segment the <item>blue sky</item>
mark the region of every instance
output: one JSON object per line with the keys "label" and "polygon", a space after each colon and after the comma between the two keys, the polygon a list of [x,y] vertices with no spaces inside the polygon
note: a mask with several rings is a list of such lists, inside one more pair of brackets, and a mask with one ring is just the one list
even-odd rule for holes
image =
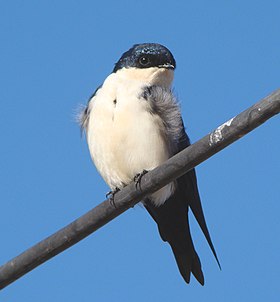
{"label": "blue sky", "polygon": [[[0,172],[1,242],[0,263],[2,264],[81,215],[102,201],[108,189],[92,164],[85,140],[81,138],[74,116],[78,105],[86,103],[89,96],[111,71],[115,62],[133,43],[156,42],[166,45],[178,60],[174,86],[182,107],[182,113],[189,136],[195,141],[271,92],[280,87],[280,39],[279,1],[146,1],[60,1],[2,1],[0,5],[0,82],[0,116],[1,138]],[[259,128],[197,167],[200,192],[208,224],[222,267],[220,271],[196,223],[192,220],[192,231],[196,247],[202,261],[206,284],[202,288],[193,278],[189,286],[185,284],[178,271],[170,247],[161,241],[155,224],[142,207],[134,207],[86,239],[25,276],[1,292],[1,301],[182,301],[278,301],[280,293],[279,281],[280,269],[279,214],[280,210],[279,175],[279,117],[275,117]]]}

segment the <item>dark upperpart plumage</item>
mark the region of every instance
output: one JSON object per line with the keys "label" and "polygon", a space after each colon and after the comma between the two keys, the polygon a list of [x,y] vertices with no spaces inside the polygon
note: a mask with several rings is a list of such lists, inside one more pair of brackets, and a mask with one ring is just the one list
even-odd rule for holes
{"label": "dark upperpart plumage", "polygon": [[[170,245],[174,254],[179,270],[185,281],[189,284],[191,272],[200,283],[204,285],[204,276],[201,267],[201,263],[198,255],[196,251],[192,240],[189,226],[188,211],[190,208],[204,234],[218,264],[220,266],[206,223],[199,195],[195,170],[193,169],[176,180],[176,188],[174,194],[166,200],[164,204],[158,207],[148,198],[145,199],[144,206],[152,217],[157,223],[160,235],[163,241],[167,241]],[[159,108],[154,108],[154,112],[166,116],[161,116],[162,119],[171,123],[165,125],[167,133],[173,140],[173,153],[174,155],[190,145],[190,141],[185,131],[182,119],[178,120],[178,116],[179,112],[175,112],[174,105],[174,97],[170,90],[157,86],[148,87],[148,91],[144,92],[146,100],[153,103],[153,106],[159,106]]]}

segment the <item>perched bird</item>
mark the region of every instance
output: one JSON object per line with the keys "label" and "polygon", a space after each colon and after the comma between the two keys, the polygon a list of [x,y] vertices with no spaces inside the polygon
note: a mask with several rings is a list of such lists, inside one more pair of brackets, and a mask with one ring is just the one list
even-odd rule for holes
{"label": "perched bird", "polygon": [[[135,45],[122,55],[111,73],[90,99],[87,106],[80,115],[80,123],[85,132],[91,156],[96,168],[109,186],[113,193],[131,182],[140,173],[154,169],[175,154],[191,144],[185,131],[178,103],[171,89],[176,63],[174,57],[168,49],[160,44],[149,43]],[[169,243],[173,252],[180,272],[185,281],[189,284],[191,272],[203,286],[204,278],[200,261],[192,240],[189,227],[188,210],[191,209],[203,232],[218,263],[218,259],[207,228],[198,191],[195,171],[194,169],[146,198],[143,202],[145,207],[157,224],[161,238]]]}

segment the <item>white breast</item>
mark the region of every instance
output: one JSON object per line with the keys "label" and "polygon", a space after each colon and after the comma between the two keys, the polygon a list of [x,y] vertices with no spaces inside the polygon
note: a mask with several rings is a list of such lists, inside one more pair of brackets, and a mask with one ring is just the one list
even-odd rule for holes
{"label": "white breast", "polygon": [[[140,81],[132,76],[120,72],[111,74],[105,81],[102,87],[93,98],[89,104],[90,113],[87,131],[87,140],[92,158],[99,172],[111,189],[119,188],[131,182],[136,174],[146,170],[151,170],[167,160],[170,156],[162,121],[157,115],[152,115],[148,103],[144,98],[140,98],[141,91],[144,86],[152,84],[151,81],[158,80],[155,71],[149,71],[153,76],[145,77],[145,81]],[[173,183],[166,186],[152,195],[153,202],[158,205],[162,204],[173,192]]]}

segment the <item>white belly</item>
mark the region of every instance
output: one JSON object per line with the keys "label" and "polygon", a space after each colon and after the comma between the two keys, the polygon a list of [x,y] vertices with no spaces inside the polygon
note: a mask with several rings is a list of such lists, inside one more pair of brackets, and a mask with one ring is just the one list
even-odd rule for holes
{"label": "white belly", "polygon": [[[91,156],[99,172],[111,189],[120,188],[131,182],[136,174],[146,170],[151,170],[166,161],[170,156],[168,149],[168,143],[164,134],[162,120],[156,115],[152,115],[146,108],[148,105],[144,99],[139,100],[138,95],[133,91],[124,90],[117,92],[105,95],[101,90],[93,100],[92,104],[87,132],[87,138]],[[152,195],[154,202],[159,205],[165,201],[173,192],[173,183],[166,186]],[[118,101],[114,105],[114,99]]]}

